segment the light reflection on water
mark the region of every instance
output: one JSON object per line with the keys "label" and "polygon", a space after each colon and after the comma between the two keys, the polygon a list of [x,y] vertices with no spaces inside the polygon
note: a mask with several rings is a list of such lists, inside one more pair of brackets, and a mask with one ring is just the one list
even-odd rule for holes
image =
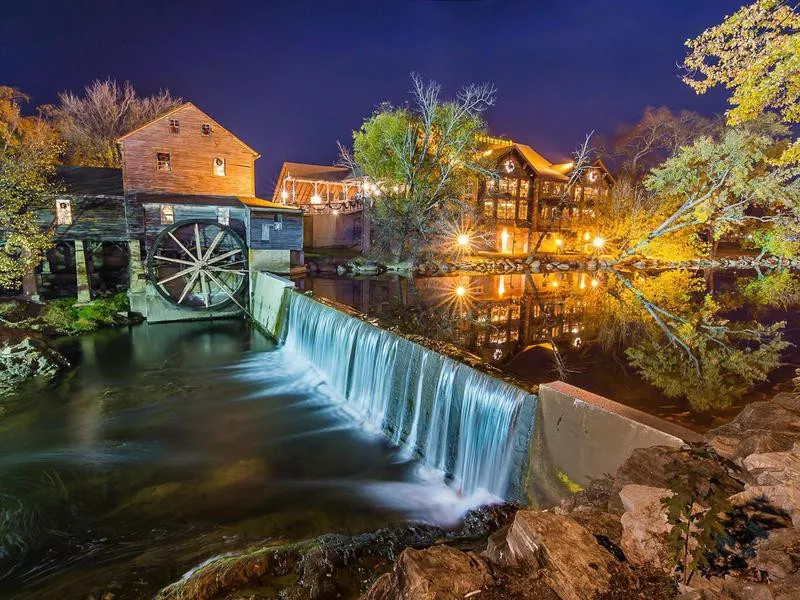
{"label": "light reflection on water", "polygon": [[[610,349],[596,342],[600,333],[606,334],[605,324],[597,319],[596,306],[615,285],[615,275],[611,273],[552,272],[535,274],[479,275],[404,278],[396,276],[358,277],[316,275],[297,280],[298,287],[354,308],[402,331],[454,344],[520,379],[538,384],[560,379],[625,404],[700,431],[719,425],[733,417],[746,402],[765,399],[791,387],[800,358],[800,275],[793,274],[795,297],[790,306],[761,306],[740,294],[742,286],[756,277],[754,272],[710,271],[691,273],[691,277],[703,283],[706,292],[723,304],[735,296],[739,307],[727,316],[733,323],[756,319],[763,323],[786,321],[784,337],[795,345],[784,352],[782,365],[771,373],[768,381],[758,385],[739,400],[733,401],[729,408],[700,412],[680,398],[668,398],[658,389],[649,384],[627,363],[624,344]],[[554,345],[561,360],[560,369],[556,365]],[[678,296],[684,289],[664,290]],[[648,277],[643,272],[629,277]]]}
{"label": "light reflection on water", "polygon": [[464,499],[442,483],[441,475],[422,470],[380,435],[366,432],[337,403],[307,362],[280,349],[239,321],[206,323],[145,325],[122,331],[106,331],[64,342],[62,350],[77,368],[45,389],[31,389],[3,402],[6,415],[0,418],[0,597],[85,598],[92,590],[112,590],[118,598],[146,597],[207,557],[268,538],[297,539],[325,532],[360,532],[407,520],[450,525],[480,498]]}

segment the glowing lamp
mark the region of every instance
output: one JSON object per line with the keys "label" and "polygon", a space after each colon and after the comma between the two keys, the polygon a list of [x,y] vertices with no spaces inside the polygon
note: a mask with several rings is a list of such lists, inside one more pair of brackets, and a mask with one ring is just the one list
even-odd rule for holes
{"label": "glowing lamp", "polygon": [[315,194],[311,196],[310,200],[311,204],[321,204],[321,198],[319,194],[315,193]]}
{"label": "glowing lamp", "polygon": [[563,240],[561,239],[556,239],[555,242],[556,246],[560,248],[561,248],[563,244]]}
{"label": "glowing lamp", "polygon": [[462,247],[468,246],[470,241],[468,235],[464,233],[457,235],[457,244]]}
{"label": "glowing lamp", "polygon": [[466,292],[466,288],[464,286],[458,285],[460,286],[456,287],[455,292],[456,296],[461,297],[465,296]]}
{"label": "glowing lamp", "polygon": [[559,286],[559,282],[554,280],[554,281],[551,282],[551,286],[554,288],[560,287]]}
{"label": "glowing lamp", "polygon": [[584,241],[588,242],[591,238],[591,234],[589,232],[585,232],[583,237]]}
{"label": "glowing lamp", "polygon": [[600,249],[605,245],[605,241],[603,237],[598,236],[593,239],[592,243],[595,248]]}
{"label": "glowing lamp", "polygon": [[288,199],[288,193],[285,189],[281,191],[281,197],[284,201]]}
{"label": "glowing lamp", "polygon": [[594,289],[595,288],[599,286],[599,281],[596,279],[592,279],[591,281],[591,285]]}

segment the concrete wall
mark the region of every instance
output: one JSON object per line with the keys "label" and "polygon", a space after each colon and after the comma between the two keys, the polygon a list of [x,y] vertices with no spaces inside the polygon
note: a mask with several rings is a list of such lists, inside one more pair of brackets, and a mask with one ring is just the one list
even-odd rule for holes
{"label": "concrete wall", "polygon": [[194,321],[214,319],[241,317],[242,310],[233,303],[219,310],[212,311],[200,310],[188,310],[167,302],[155,289],[152,283],[148,281],[143,289],[129,290],[128,294],[131,310],[141,314],[151,323],[183,321]]}
{"label": "concrete wall", "polygon": [[268,271],[278,273],[289,274],[291,267],[291,253],[290,249],[257,249],[251,248],[249,251],[249,267],[252,272]]}
{"label": "concrete wall", "polygon": [[613,475],[634,449],[659,445],[678,447],[687,442],[701,439],[699,434],[669,422],[560,381],[540,385],[535,429],[530,446],[531,461],[528,479],[529,492],[533,496],[538,495],[536,487],[543,479],[548,480],[560,473],[567,476],[572,482],[585,485],[592,479],[600,478],[607,474]]}
{"label": "concrete wall", "polygon": [[279,339],[281,335],[281,327],[286,309],[285,294],[290,293],[294,286],[293,281],[265,272],[251,271],[250,276],[251,304],[251,312],[253,321],[256,325],[275,339]]}

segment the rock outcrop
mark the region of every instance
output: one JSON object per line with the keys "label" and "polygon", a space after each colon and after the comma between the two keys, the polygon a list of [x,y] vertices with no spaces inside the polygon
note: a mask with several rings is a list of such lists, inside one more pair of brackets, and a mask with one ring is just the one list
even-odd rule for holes
{"label": "rock outcrop", "polygon": [[505,532],[490,539],[485,555],[491,562],[509,567],[525,567],[534,571],[539,571],[550,588],[563,600],[584,600],[608,591],[610,584],[610,571],[615,560],[609,552],[603,548],[589,531],[568,517],[553,513],[524,510],[518,512],[512,524]]}
{"label": "rock outcrop", "polygon": [[671,496],[672,492],[668,489],[635,484],[628,484],[619,492],[625,511],[621,518],[622,529],[621,548],[630,562],[639,565],[652,564],[664,570],[671,570],[671,561],[667,545],[667,538],[672,526],[668,523],[666,510],[661,501]]}
{"label": "rock outcrop", "polygon": [[61,369],[70,365],[66,359],[42,342],[30,337],[25,337],[17,340],[7,339],[0,348],[0,397],[8,394],[15,390],[20,384],[32,378],[48,379],[57,373]]}
{"label": "rock outcrop", "polygon": [[485,562],[479,557],[471,553],[466,553],[445,545],[438,545],[423,550],[407,549],[402,552],[392,571],[379,578],[367,594],[363,596],[363,600],[462,600],[466,597],[477,596],[494,582]]}

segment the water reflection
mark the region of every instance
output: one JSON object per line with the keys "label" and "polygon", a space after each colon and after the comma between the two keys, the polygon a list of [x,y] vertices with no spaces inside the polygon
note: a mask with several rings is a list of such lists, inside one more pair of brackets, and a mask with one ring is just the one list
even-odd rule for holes
{"label": "water reflection", "polygon": [[759,398],[789,384],[800,359],[797,349],[788,344],[800,342],[797,307],[800,302],[800,277],[787,272],[760,275],[711,270],[703,272],[671,271],[656,274],[553,272],[549,273],[404,279],[393,277],[373,279],[308,277],[298,285],[379,318],[407,332],[458,345],[516,376],[539,384],[559,378],[666,418],[701,429],[726,419],[744,402]]}
{"label": "water reflection", "polygon": [[45,389],[29,389],[0,403],[0,597],[70,599],[111,592],[119,599],[147,597],[207,557],[267,539],[296,539],[328,532],[358,532],[409,519],[450,524],[464,509],[464,499],[395,449],[383,436],[367,434],[340,408],[306,361],[276,348],[243,322],[146,325],[66,340],[61,349],[77,368]]}

